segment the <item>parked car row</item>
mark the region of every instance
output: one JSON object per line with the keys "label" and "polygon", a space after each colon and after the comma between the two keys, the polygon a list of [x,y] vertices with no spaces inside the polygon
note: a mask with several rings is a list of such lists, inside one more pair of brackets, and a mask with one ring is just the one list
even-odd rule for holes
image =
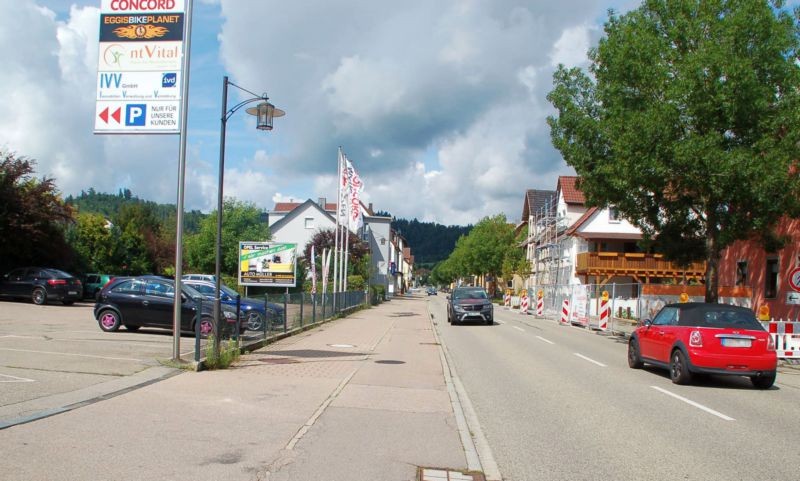
{"label": "parked car row", "polygon": [[[94,309],[94,315],[102,331],[113,332],[123,326],[130,331],[135,331],[142,327],[154,327],[172,329],[175,294],[175,280],[157,276],[117,277],[103,287],[99,294]],[[207,335],[213,332],[213,302],[202,302],[204,296],[192,287],[182,283],[180,296],[181,304],[181,314],[180,327],[183,332],[193,332],[199,328],[201,335]],[[223,303],[221,314],[225,321],[220,330],[230,332],[234,329],[237,321],[236,308]],[[246,316],[241,312],[238,320],[240,332],[244,332],[248,328]]]}

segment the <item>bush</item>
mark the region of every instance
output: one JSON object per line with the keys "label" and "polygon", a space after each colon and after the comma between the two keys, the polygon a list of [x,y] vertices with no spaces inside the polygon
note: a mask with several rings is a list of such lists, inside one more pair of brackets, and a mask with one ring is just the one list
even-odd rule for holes
{"label": "bush", "polygon": [[348,291],[363,291],[366,287],[366,283],[364,279],[361,275],[349,275],[347,278],[347,287]]}
{"label": "bush", "polygon": [[214,352],[214,335],[208,337],[205,349],[206,358],[205,363],[206,368],[210,370],[223,369],[227,369],[232,364],[238,360],[240,356],[240,350],[238,340],[230,339],[221,341],[219,356]]}

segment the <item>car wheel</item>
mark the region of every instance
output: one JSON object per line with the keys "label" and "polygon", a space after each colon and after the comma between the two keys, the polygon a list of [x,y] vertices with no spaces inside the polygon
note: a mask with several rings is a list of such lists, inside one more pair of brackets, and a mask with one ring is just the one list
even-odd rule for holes
{"label": "car wheel", "polygon": [[256,311],[252,310],[247,313],[247,329],[253,331],[258,331],[262,330],[264,320],[261,314]]}
{"label": "car wheel", "polygon": [[46,292],[40,288],[35,288],[32,294],[32,302],[37,305],[44,305],[46,302]]}
{"label": "car wheel", "polygon": [[200,331],[200,335],[202,338],[206,338],[213,334],[214,330],[214,326],[213,321],[210,317],[203,317],[200,321],[199,329]]}
{"label": "car wheel", "polygon": [[486,321],[487,326],[488,325],[493,325],[494,323],[492,318],[491,320],[491,318]]}
{"label": "car wheel", "polygon": [[760,389],[767,389],[771,387],[774,383],[776,379],[776,371],[772,371],[759,376],[753,376],[750,378],[752,383],[755,388]]}
{"label": "car wheel", "polygon": [[101,311],[98,317],[98,322],[101,329],[106,332],[114,332],[118,330],[121,324],[121,320],[119,315],[115,311],[109,310]]}
{"label": "car wheel", "polygon": [[125,327],[127,331],[135,332],[139,330],[141,326],[135,325],[127,325],[126,323]]}
{"label": "car wheel", "polygon": [[672,354],[670,365],[670,377],[673,383],[678,384],[690,384],[692,376],[689,370],[689,365],[683,352],[679,349],[675,349]]}
{"label": "car wheel", "polygon": [[62,301],[62,304],[66,306],[69,306],[74,304],[74,301],[71,301],[66,300]]}
{"label": "car wheel", "polygon": [[628,364],[630,368],[635,369],[641,369],[643,366],[643,362],[641,359],[639,350],[638,341],[633,337],[628,344]]}

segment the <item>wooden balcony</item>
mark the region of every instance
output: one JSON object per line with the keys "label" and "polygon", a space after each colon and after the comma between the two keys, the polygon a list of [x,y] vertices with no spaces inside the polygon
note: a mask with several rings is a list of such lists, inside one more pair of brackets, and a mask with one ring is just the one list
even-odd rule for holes
{"label": "wooden balcony", "polygon": [[684,278],[701,280],[705,276],[705,262],[695,262],[684,268],[666,260],[659,254],[600,252],[585,252],[577,255],[576,274],[584,276],[587,281],[593,276],[597,281],[606,281],[615,276],[629,276],[643,283],[647,283],[656,278],[667,278],[679,280]]}

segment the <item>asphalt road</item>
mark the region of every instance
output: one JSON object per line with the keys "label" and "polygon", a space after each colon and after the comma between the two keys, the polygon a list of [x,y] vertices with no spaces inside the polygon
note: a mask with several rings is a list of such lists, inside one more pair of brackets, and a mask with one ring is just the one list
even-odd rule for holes
{"label": "asphalt road", "polygon": [[444,295],[430,298],[429,309],[453,365],[470,398],[505,481],[562,480],[721,480],[786,480],[800,477],[796,451],[800,441],[797,418],[800,401],[800,370],[780,369],[775,387],[766,391],[754,390],[746,378],[711,377],[689,386],[673,385],[666,372],[655,369],[633,370],[627,367],[625,342],[619,339],[495,308],[496,325],[449,325],[446,319]]}

